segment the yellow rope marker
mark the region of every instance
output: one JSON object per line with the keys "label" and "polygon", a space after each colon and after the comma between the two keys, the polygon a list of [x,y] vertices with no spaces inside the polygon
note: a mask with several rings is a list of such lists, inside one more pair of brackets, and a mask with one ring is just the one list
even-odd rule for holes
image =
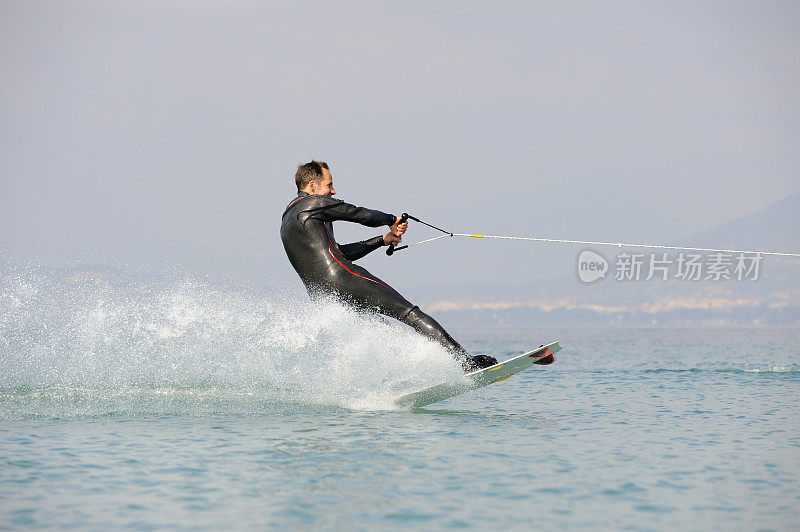
{"label": "yellow rope marker", "polygon": [[471,237],[478,238],[485,238],[485,236],[483,235],[473,234],[468,235]]}

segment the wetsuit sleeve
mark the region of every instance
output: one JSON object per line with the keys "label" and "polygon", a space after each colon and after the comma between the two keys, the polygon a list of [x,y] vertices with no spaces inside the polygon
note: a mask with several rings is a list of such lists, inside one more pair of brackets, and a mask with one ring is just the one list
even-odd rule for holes
{"label": "wetsuit sleeve", "polygon": [[364,241],[341,245],[338,247],[349,261],[354,261],[359,259],[378,248],[384,246],[383,236],[378,236]]}
{"label": "wetsuit sleeve", "polygon": [[335,199],[327,197],[320,197],[319,201],[323,202],[319,207],[312,209],[314,218],[329,222],[340,220],[348,221],[358,223],[370,227],[378,227],[383,225],[387,225],[391,226],[397,220],[394,215],[380,211],[360,207]]}

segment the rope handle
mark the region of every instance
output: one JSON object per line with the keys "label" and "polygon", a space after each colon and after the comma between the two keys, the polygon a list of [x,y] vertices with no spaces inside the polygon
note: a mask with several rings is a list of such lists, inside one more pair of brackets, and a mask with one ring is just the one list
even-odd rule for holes
{"label": "rope handle", "polygon": [[[392,256],[395,251],[404,249],[409,246],[402,246],[395,248],[394,244],[390,244],[386,252],[387,256]],[[399,223],[401,224],[406,222],[410,216],[404,212],[401,216]]]}

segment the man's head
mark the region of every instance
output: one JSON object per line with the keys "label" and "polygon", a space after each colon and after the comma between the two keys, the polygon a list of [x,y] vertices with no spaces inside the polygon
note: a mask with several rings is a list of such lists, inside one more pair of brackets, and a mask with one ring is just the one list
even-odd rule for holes
{"label": "man's head", "polygon": [[295,181],[297,186],[298,192],[302,191],[312,195],[320,195],[333,196],[335,192],[332,181],[332,177],[326,162],[316,161],[313,161],[299,166],[295,175]]}

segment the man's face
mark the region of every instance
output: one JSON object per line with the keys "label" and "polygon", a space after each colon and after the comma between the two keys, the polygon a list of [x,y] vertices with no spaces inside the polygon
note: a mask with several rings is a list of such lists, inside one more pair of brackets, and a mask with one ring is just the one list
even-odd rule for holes
{"label": "man's face", "polygon": [[336,193],[333,186],[332,177],[328,169],[323,168],[323,177],[318,180],[312,181],[310,182],[311,194],[316,195],[332,196]]}

